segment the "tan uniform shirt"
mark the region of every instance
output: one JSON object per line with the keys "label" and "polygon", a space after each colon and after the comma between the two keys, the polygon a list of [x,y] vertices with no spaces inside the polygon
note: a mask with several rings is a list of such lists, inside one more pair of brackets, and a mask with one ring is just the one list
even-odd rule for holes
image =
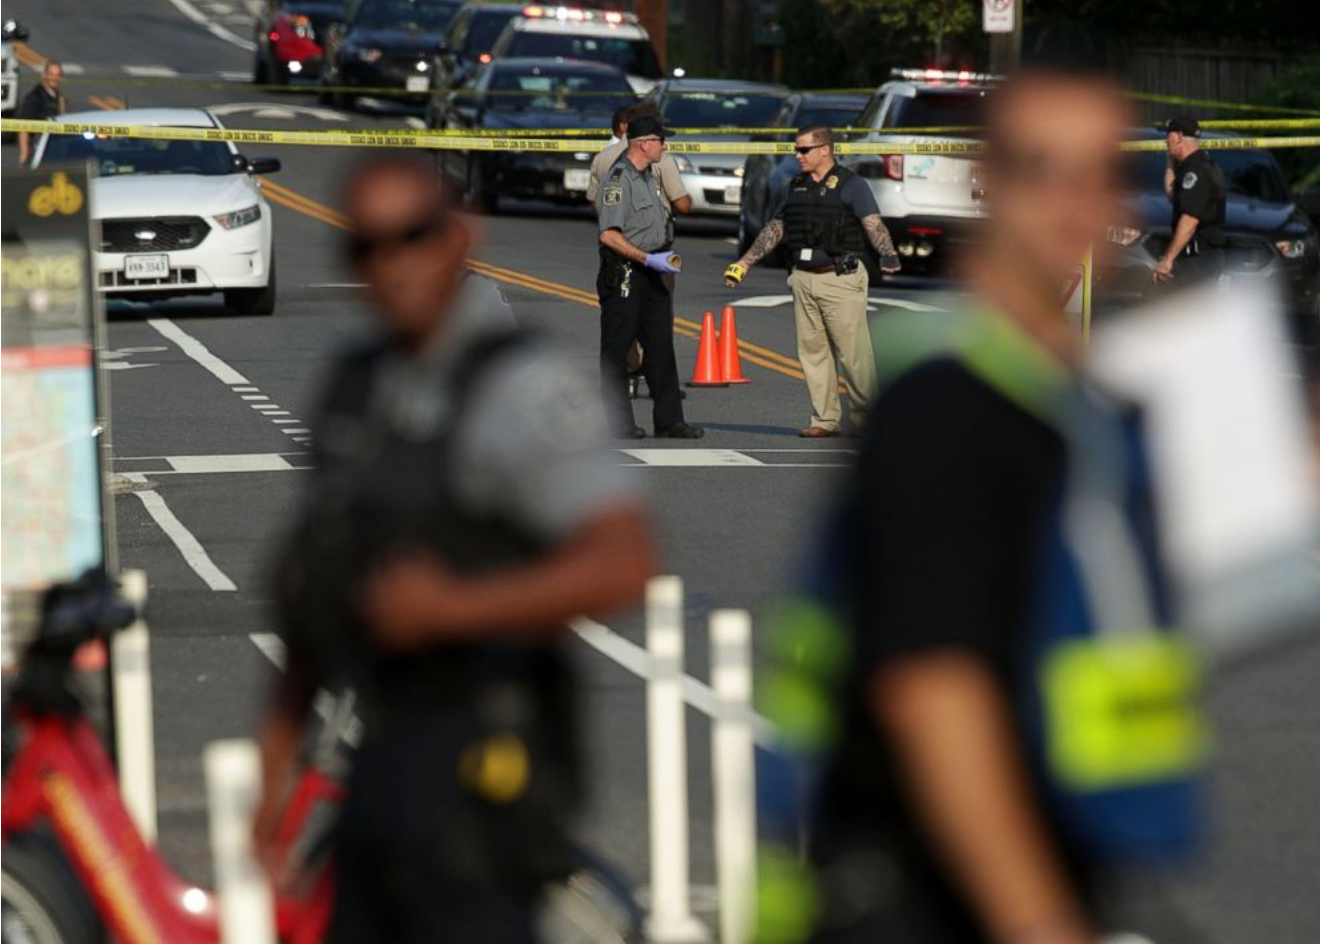
{"label": "tan uniform shirt", "polygon": [[[652,166],[652,172],[658,179],[665,204],[667,209],[677,200],[688,195],[684,185],[677,163],[672,155],[665,154],[658,164]],[[626,140],[620,140],[609,145],[595,156],[591,164],[587,196],[594,207],[597,203],[597,198],[600,185],[606,175],[626,149]]]}

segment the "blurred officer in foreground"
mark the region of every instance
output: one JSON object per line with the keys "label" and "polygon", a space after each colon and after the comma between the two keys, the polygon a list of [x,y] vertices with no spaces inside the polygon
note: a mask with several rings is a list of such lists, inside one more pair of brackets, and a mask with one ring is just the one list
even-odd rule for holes
{"label": "blurred officer in foreground", "polygon": [[[833,589],[818,597],[839,620],[800,619],[772,633],[770,647],[792,655],[766,684],[782,698],[763,705],[801,753],[821,756],[808,876],[795,895],[774,886],[775,869],[762,869],[761,941],[876,942],[896,944],[1095,944],[1132,917],[1113,918],[1105,901],[1108,879],[1143,863],[1164,863],[1186,853],[1197,834],[1195,787],[1203,746],[1189,653],[1172,633],[1137,414],[1083,380],[1081,339],[1064,318],[1061,286],[1089,246],[1103,246],[1121,175],[1119,144],[1131,120],[1123,97],[1103,78],[1038,71],[1012,78],[989,102],[985,167],[992,210],[982,240],[965,261],[973,298],[946,319],[897,314],[876,324],[881,385],[860,458],[829,546],[840,564]],[[836,716],[801,708],[829,704]],[[1172,931],[1168,941],[1198,939]]]}
{"label": "blurred officer in foreground", "polygon": [[[65,112],[65,100],[62,90],[63,68],[60,62],[49,60],[43,66],[41,82],[24,96],[19,106],[17,117],[21,119],[43,121],[54,120]],[[20,166],[27,166],[32,156],[32,135],[28,132],[19,132],[18,137],[19,158]]]}
{"label": "blurred officer in foreground", "polygon": [[682,268],[677,254],[673,252],[673,218],[663,199],[661,187],[651,168],[664,156],[666,131],[657,119],[644,116],[630,120],[627,147],[610,169],[597,199],[601,263],[596,286],[601,304],[601,385],[606,408],[616,436],[631,439],[645,438],[646,430],[635,424],[625,373],[630,345],[639,340],[645,352],[643,372],[654,401],[654,434],[660,438],[700,439],[705,431],[685,423],[673,343],[672,279]]}
{"label": "blurred officer in foreground", "polygon": [[316,467],[305,507],[280,567],[277,588],[288,660],[264,729],[265,791],[255,832],[270,867],[271,836],[312,699],[319,686],[352,686],[362,707],[366,735],[356,755],[335,840],[336,898],[329,940],[338,944],[531,941],[533,910],[543,884],[564,877],[572,866],[563,830],[577,787],[573,681],[563,652],[569,618],[626,604],[638,597],[653,566],[650,530],[630,481],[601,449],[605,428],[596,390],[543,342],[519,333],[499,289],[464,269],[473,236],[430,166],[409,156],[372,158],[349,181],[344,202],[352,227],[347,250],[375,311],[376,329],[336,359],[316,429]]}
{"label": "blurred officer in foreground", "polygon": [[1195,118],[1177,116],[1166,124],[1169,165],[1165,177],[1165,190],[1172,204],[1171,237],[1167,249],[1152,272],[1152,280],[1157,283],[1173,280],[1179,285],[1217,277],[1223,272],[1225,239],[1224,228],[1227,194],[1222,170],[1212,156],[1200,148],[1200,126]]}
{"label": "blurred officer in foreground", "polygon": [[867,322],[868,275],[861,255],[870,247],[879,255],[882,272],[897,273],[901,264],[867,183],[835,162],[832,134],[827,127],[814,127],[801,130],[795,138],[795,153],[802,172],[790,182],[786,196],[744,256],[725,270],[725,285],[731,288],[741,283],[749,269],[784,242],[790,270],[788,284],[793,295],[799,355],[813,407],[812,422],[797,434],[805,438],[828,438],[840,434],[842,415],[839,393],[840,370],[848,393],[853,427],[861,429],[875,392],[875,368]]}

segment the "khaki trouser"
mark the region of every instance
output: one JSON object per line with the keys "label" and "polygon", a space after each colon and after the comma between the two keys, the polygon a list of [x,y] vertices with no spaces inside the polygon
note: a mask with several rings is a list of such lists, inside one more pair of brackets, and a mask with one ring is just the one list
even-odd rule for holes
{"label": "khaki trouser", "polygon": [[856,272],[842,277],[831,272],[817,273],[796,269],[789,275],[788,284],[793,295],[799,358],[806,380],[813,409],[812,426],[838,431],[842,418],[836,357],[849,400],[853,427],[863,426],[876,390],[876,369],[867,320],[868,275],[861,266]]}

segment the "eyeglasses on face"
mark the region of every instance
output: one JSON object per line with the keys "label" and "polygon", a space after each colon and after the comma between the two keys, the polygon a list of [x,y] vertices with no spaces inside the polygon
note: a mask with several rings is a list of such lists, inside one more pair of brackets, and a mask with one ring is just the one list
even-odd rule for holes
{"label": "eyeglasses on face", "polygon": [[805,155],[818,148],[825,147],[828,145],[822,144],[812,144],[814,145],[800,146],[795,146],[794,149],[795,153],[799,155]]}

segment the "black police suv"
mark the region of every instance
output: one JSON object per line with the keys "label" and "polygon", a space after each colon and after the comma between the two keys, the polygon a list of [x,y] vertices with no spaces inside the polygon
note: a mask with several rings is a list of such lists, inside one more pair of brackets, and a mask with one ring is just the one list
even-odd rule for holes
{"label": "black police suv", "polygon": [[[788,184],[801,170],[793,154],[782,155],[748,155],[744,167],[738,237],[739,253],[745,253],[787,192]],[[792,130],[821,125],[833,128],[850,127],[857,119],[867,100],[866,96],[807,93],[795,93],[786,100],[778,115],[770,122],[769,127]],[[788,134],[765,136],[765,140],[782,141],[791,140]],[[782,254],[777,252],[767,261],[782,265]]]}
{"label": "black police suv", "polygon": [[[439,128],[487,131],[598,128],[607,136],[613,110],[635,99],[626,74],[617,68],[593,62],[557,59],[500,58],[476,71],[450,95],[438,99]],[[554,152],[520,151],[439,151],[441,170],[462,184],[469,200],[493,213],[502,197],[545,200],[563,204],[584,202],[588,185],[590,164],[599,146],[584,143],[581,150]]]}
{"label": "black police suv", "polygon": [[[1278,283],[1293,314],[1314,317],[1320,310],[1320,239],[1314,222],[1298,207],[1283,171],[1270,151],[1253,149],[1233,150],[1208,150],[1223,171],[1227,190],[1225,263],[1228,276],[1270,279]],[[1125,218],[1111,225],[1108,237],[1118,250],[1111,261],[1096,271],[1096,288],[1098,300],[1129,300],[1146,295],[1152,287],[1150,271],[1162,256],[1171,238],[1171,205],[1163,187],[1167,158],[1163,151],[1131,153],[1128,197],[1125,203]],[[1144,128],[1131,134],[1134,139],[1163,140],[1163,132]],[[1206,139],[1226,136],[1207,134]]]}
{"label": "black police suv", "polygon": [[261,84],[287,84],[294,79],[317,79],[320,73],[323,57],[323,43],[331,25],[342,17],[344,10],[343,0],[262,0],[254,23],[254,82]]}
{"label": "black police suv", "polygon": [[342,21],[334,24],[327,33],[321,75],[322,103],[345,106],[354,105],[358,96],[352,89],[385,89],[390,101],[409,104],[423,104],[428,100],[431,86],[430,71],[436,46],[460,5],[461,0],[348,0]]}
{"label": "black police suv", "polygon": [[[445,34],[437,44],[431,70],[431,87],[433,92],[443,94],[462,83],[475,67],[492,61],[491,50],[509,22],[523,11],[523,3],[487,3],[468,0],[456,12]],[[428,125],[435,119],[428,117]]]}

